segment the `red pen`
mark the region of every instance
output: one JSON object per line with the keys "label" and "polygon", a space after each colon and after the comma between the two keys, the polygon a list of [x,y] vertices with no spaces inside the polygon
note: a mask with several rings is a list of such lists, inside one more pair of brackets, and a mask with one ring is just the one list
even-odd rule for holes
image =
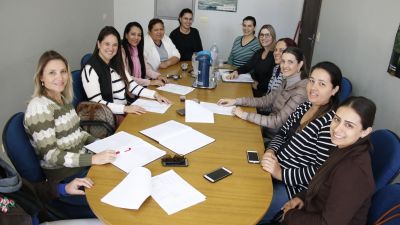
{"label": "red pen", "polygon": [[123,152],[127,152],[133,150],[130,148],[126,150]]}

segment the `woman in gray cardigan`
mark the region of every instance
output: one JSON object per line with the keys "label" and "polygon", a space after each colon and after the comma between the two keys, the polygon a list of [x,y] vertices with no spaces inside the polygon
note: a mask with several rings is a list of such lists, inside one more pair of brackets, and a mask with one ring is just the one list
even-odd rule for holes
{"label": "woman in gray cardigan", "polygon": [[256,98],[252,97],[231,99],[225,98],[218,101],[218,105],[229,106],[235,105],[240,106],[255,107],[263,109],[270,109],[270,113],[267,115],[263,115],[255,113],[244,112],[240,107],[235,107],[233,113],[240,118],[257,124],[267,128],[269,128],[267,137],[271,138],[276,134],[278,130],[286,121],[291,113],[302,103],[307,100],[306,86],[308,81],[307,77],[308,77],[305,65],[303,52],[299,48],[293,47],[289,47],[284,52],[282,56],[282,61],[280,65],[284,80],[281,87],[262,97]]}

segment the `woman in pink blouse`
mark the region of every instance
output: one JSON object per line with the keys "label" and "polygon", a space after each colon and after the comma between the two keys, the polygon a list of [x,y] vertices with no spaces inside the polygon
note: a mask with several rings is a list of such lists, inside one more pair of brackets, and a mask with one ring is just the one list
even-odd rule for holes
{"label": "woman in pink blouse", "polygon": [[166,78],[162,77],[160,73],[156,71],[152,70],[151,66],[147,62],[143,54],[144,44],[143,34],[143,30],[140,24],[136,22],[131,22],[126,25],[124,32],[122,43],[123,50],[122,53],[124,63],[126,71],[133,77],[134,81],[140,85],[145,86],[154,85],[159,86],[163,86],[167,82]]}

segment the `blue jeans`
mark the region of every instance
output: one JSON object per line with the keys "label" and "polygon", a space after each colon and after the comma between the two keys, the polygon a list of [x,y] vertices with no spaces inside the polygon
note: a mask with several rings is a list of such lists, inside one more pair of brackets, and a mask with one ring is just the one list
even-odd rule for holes
{"label": "blue jeans", "polygon": [[286,189],[285,184],[280,181],[273,179],[273,194],[271,203],[268,210],[262,219],[259,223],[269,223],[274,217],[281,209],[282,207],[289,199]]}

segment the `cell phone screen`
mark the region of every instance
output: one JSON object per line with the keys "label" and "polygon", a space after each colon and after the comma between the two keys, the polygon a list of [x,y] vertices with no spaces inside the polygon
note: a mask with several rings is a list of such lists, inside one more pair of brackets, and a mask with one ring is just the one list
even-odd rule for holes
{"label": "cell phone screen", "polygon": [[248,162],[251,163],[259,163],[259,159],[258,154],[256,151],[247,151]]}
{"label": "cell phone screen", "polygon": [[205,175],[204,176],[206,179],[212,182],[215,182],[222,179],[223,178],[228,176],[232,174],[232,172],[227,169],[223,167],[221,168],[216,170],[212,172]]}

